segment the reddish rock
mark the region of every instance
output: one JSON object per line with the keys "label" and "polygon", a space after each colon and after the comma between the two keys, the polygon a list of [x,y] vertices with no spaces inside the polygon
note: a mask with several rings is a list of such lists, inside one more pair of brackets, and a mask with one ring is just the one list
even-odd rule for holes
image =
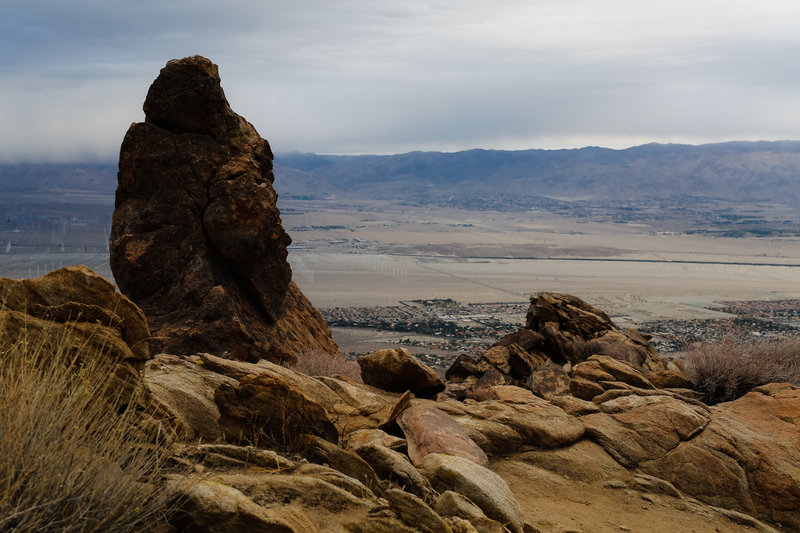
{"label": "reddish rock", "polygon": [[488,465],[488,458],[481,448],[473,441],[456,421],[446,413],[432,406],[419,404],[406,409],[398,418],[398,422],[406,437],[408,444],[408,454],[413,464],[417,465],[424,457],[432,453],[441,453],[453,456],[462,457],[481,465]]}
{"label": "reddish rock", "polygon": [[144,310],[154,335],[153,349],[181,355],[200,352],[229,353],[232,358],[254,361],[263,358],[275,361],[293,360],[305,351],[339,352],[321,316],[292,283],[286,248],[291,241],[282,227],[274,190],[271,147],[248,122],[231,110],[221,88],[217,67],[205,58],[197,56],[168,62],[150,88],[144,106],[146,121],[131,126],[122,144],[115,206],[110,243],[111,266],[120,289]]}
{"label": "reddish rock", "polygon": [[359,358],[357,361],[360,366],[364,383],[386,391],[399,392],[409,391],[418,397],[431,398],[445,389],[445,385],[434,370],[421,362],[403,347],[396,350],[380,350]]}

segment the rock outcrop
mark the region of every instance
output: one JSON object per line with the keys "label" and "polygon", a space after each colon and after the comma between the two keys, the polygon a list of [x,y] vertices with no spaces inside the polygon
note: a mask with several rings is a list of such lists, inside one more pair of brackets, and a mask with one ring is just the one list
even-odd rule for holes
{"label": "rock outcrop", "polygon": [[604,312],[573,296],[566,294],[543,292],[532,296],[525,327],[500,339],[476,360],[466,355],[460,355],[446,372],[447,384],[444,396],[459,399],[485,399],[489,389],[499,385],[512,385],[527,388],[539,396],[548,399],[569,394],[588,400],[610,389],[624,388],[628,386],[654,388],[648,377],[663,385],[687,387],[691,385],[684,371],[673,363],[661,360],[649,342],[649,338],[635,330],[620,331]]}
{"label": "rock outcrop", "polygon": [[286,259],[291,240],[282,227],[273,184],[272,153],[268,142],[260,137],[253,126],[230,109],[220,84],[217,66],[204,58],[195,56],[168,62],[150,88],[144,104],[146,121],[131,125],[122,144],[115,207],[110,241],[111,265],[119,288],[145,311],[152,331],[154,351],[181,355],[202,352],[227,353],[234,359],[254,361],[264,358],[274,361],[293,360],[304,352],[318,351],[339,354],[324,320],[291,281],[291,269]]}
{"label": "rock outcrop", "polygon": [[145,317],[141,310],[127,298],[117,292],[112,284],[85,266],[72,266],[53,271],[39,278],[18,280],[0,278],[0,353],[19,342],[43,353],[65,350],[66,355],[77,354],[79,362],[82,353],[95,352],[102,354],[117,381],[108,390],[120,394],[123,404],[132,396],[150,353],[148,348],[149,332]]}

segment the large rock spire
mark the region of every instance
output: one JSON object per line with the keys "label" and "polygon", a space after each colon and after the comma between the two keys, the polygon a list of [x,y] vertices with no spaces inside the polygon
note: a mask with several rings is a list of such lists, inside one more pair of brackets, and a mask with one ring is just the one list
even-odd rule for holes
{"label": "large rock spire", "polygon": [[204,57],[196,56],[169,61],[149,89],[144,105],[146,121],[132,124],[122,144],[110,246],[112,271],[121,290],[146,311],[153,333],[155,349],[179,354],[205,351],[230,354],[234,358],[252,360],[266,358],[275,361],[291,359],[303,351],[339,352],[323,319],[291,281],[291,269],[287,261],[287,247],[292,241],[282,228],[273,181],[271,148],[250,123],[231,110],[221,87],[217,66]]}

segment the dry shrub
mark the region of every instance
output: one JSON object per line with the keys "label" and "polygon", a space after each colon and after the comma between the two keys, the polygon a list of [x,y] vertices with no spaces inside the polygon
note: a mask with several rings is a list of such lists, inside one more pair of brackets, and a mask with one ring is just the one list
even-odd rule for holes
{"label": "dry shrub", "polygon": [[732,337],[727,337],[720,341],[699,343],[692,346],[683,356],[690,378],[695,384],[695,390],[706,395],[706,402],[712,404],[735,399],[742,396],[759,385],[776,382],[788,382],[800,386],[800,339],[788,339],[777,341],[743,339]]}
{"label": "dry shrub", "polygon": [[16,343],[0,348],[0,531],[146,531],[160,523],[166,512],[168,497],[161,469],[162,447],[158,445],[145,446],[137,441],[134,425],[141,414],[134,409],[126,409],[113,389],[115,368],[104,360],[102,351],[87,349],[85,344],[76,354],[73,337],[66,328],[61,339],[36,339],[23,331]]}
{"label": "dry shrub", "polygon": [[360,367],[356,361],[350,360],[338,355],[334,355],[323,351],[310,351],[298,355],[295,363],[286,364],[287,368],[297,372],[311,376],[328,376],[341,375],[354,380],[359,383],[363,383]]}

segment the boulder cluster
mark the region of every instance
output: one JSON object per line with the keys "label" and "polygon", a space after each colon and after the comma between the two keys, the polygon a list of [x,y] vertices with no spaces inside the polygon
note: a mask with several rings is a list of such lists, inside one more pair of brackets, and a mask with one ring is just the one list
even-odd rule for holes
{"label": "boulder cluster", "polygon": [[[307,376],[279,364],[315,352],[341,358],[321,317],[293,284],[286,258],[287,242],[275,204],[269,147],[248,123],[230,110],[218,82],[217,67],[202,57],[169,62],[147,95],[147,122],[133,125],[123,143],[111,254],[121,294],[86,267],[70,267],[34,280],[0,280],[0,350],[23,334],[46,340],[68,327],[84,345],[104,350],[123,388],[144,387],[140,407],[152,414],[149,434],[171,445],[168,461],[177,468],[168,477],[178,508],[163,531],[512,533],[631,530],[629,526],[600,523],[582,528],[550,515],[529,495],[574,488],[610,502],[616,494],[647,509],[664,509],[691,524],[713,524],[717,531],[800,530],[800,388],[784,382],[761,386],[737,400],[708,407],[696,393],[680,367],[659,358],[645,336],[633,330],[620,331],[604,312],[568,294],[543,293],[533,296],[524,327],[498,341],[475,360],[462,354],[445,373],[444,379],[404,349],[378,351],[358,359],[364,383],[342,376]],[[652,531],[679,531],[652,522]]]}

